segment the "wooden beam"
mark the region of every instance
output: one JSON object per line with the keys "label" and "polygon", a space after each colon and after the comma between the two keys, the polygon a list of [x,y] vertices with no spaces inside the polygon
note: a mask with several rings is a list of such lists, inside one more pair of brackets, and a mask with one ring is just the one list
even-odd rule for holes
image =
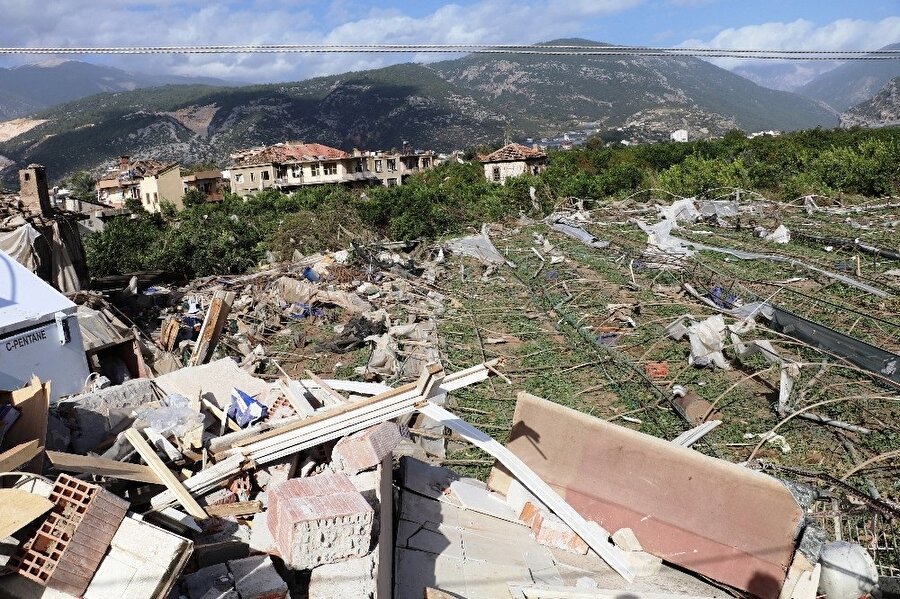
{"label": "wooden beam", "polygon": [[221,335],[222,330],[235,297],[235,292],[217,291],[207,310],[204,321],[189,362],[189,366],[195,366],[206,363],[211,356]]}
{"label": "wooden beam", "polygon": [[151,468],[143,465],[97,457],[52,451],[47,451],[47,456],[55,468],[60,471],[94,475],[159,485],[164,484]]}
{"label": "wooden beam", "polygon": [[0,472],[7,472],[16,471],[19,467],[35,458],[41,452],[42,448],[39,444],[38,439],[21,443],[10,449],[0,454]]}
{"label": "wooden beam", "polygon": [[233,419],[229,418],[225,412],[219,408],[209,400],[203,397],[201,400],[202,405],[221,422],[226,423],[229,429],[235,432],[243,430]]}
{"label": "wooden beam", "polygon": [[41,496],[19,489],[0,489],[0,503],[3,507],[0,511],[0,539],[4,539],[31,523],[54,507],[54,502]]}
{"label": "wooden beam", "polygon": [[315,411],[313,407],[305,397],[304,389],[301,383],[288,378],[283,377],[277,381],[284,396],[299,416],[306,417],[313,415]]}
{"label": "wooden beam", "polygon": [[346,404],[348,400],[332,388],[326,382],[309,370],[305,370],[306,375],[324,392],[323,395],[329,399],[331,404],[338,405]]}
{"label": "wooden beam", "polygon": [[129,428],[124,433],[127,439],[150,468],[154,471],[161,481],[175,496],[177,500],[192,517],[199,519],[207,519],[207,514],[181,483],[165,465],[156,454],[152,447],[146,442],[137,429]]}
{"label": "wooden beam", "polygon": [[205,508],[207,513],[211,516],[218,517],[241,516],[256,514],[262,510],[262,502],[257,500],[252,501],[236,502],[235,503],[209,506]]}

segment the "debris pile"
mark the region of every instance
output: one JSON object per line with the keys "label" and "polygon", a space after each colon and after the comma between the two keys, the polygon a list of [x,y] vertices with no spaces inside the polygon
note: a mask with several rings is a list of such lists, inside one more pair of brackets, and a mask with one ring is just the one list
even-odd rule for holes
{"label": "debris pile", "polygon": [[[697,242],[707,231],[747,232],[743,239],[790,248],[798,243],[794,221],[768,225],[766,204],[682,199],[670,205],[612,205],[606,219],[584,209],[562,210],[544,222],[496,226],[439,245],[384,243],[264,265],[249,275],[202,278],[182,286],[144,285],[136,278],[118,293],[70,293],[67,319],[52,322],[56,345],[78,344],[88,375],[77,392],[56,395],[39,356],[0,399],[0,567],[0,594],[5,597],[164,598],[410,597],[733,597],[812,599],[822,589],[830,598],[869,593],[886,574],[872,559],[863,537],[853,546],[825,532],[820,509],[851,497],[855,508],[892,522],[900,511],[887,497],[861,491],[833,476],[823,479],[834,491],[782,479],[799,469],[776,461],[804,446],[784,424],[794,420],[863,437],[873,422],[834,417],[825,400],[806,402],[833,362],[812,359],[822,352],[847,367],[827,378],[830,386],[856,385],[874,397],[875,385],[896,385],[895,348],[824,326],[813,313],[796,314],[786,292],[759,294],[757,283],[725,279],[722,272],[698,273],[705,252],[744,261],[747,250]],[[749,443],[739,443],[730,391],[771,374],[775,400],[762,406],[781,421],[762,429],[740,422]],[[654,400],[597,417],[569,407],[562,383],[586,372],[591,385],[574,396],[615,389],[622,397],[639,387]],[[562,339],[566,331],[591,360],[562,368],[526,360],[554,350],[522,342],[523,337]],[[892,297],[889,287],[780,255],[773,263],[810,272],[876,298]],[[578,259],[585,256],[616,271],[613,295]],[[521,301],[514,323],[484,325],[477,318],[505,318],[507,301]],[[726,459],[716,448],[753,447],[748,459]],[[496,294],[480,313],[470,306],[482,288]],[[463,467],[481,465],[487,477],[464,477]],[[679,424],[647,432],[642,419]],[[467,344],[460,344],[461,322],[475,330]],[[10,294],[10,304],[24,311],[25,299]],[[509,432],[506,445],[485,431]]]}

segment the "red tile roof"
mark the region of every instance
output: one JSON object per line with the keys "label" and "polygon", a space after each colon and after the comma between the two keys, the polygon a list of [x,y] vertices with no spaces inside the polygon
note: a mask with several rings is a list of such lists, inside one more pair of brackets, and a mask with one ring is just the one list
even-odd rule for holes
{"label": "red tile roof", "polygon": [[308,161],[313,161],[321,159],[335,159],[346,158],[351,156],[342,150],[316,143],[281,143],[256,150],[248,150],[232,155],[236,166],[259,165],[273,163],[286,163]]}
{"label": "red tile roof", "polygon": [[540,158],[546,158],[546,154],[538,150],[519,144],[511,143],[487,155],[478,156],[480,162],[488,162],[522,161]]}

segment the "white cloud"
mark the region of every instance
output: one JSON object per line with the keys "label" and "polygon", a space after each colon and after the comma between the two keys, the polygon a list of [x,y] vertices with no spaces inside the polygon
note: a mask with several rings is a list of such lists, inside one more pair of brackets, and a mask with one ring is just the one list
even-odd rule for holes
{"label": "white cloud", "polygon": [[[725,49],[820,50],[874,50],[890,44],[900,42],[900,17],[894,16],[877,21],[870,21],[855,19],[841,19],[820,26],[808,20],[800,19],[790,22],[772,22],[735,28],[723,29],[710,39],[690,39],[682,42],[681,46]],[[742,63],[740,59],[720,59],[713,62],[726,68],[733,68]]]}
{"label": "white cloud", "polygon": [[[4,46],[108,46],[229,44],[364,44],[368,43],[433,44],[530,43],[561,37],[572,37],[580,31],[586,19],[619,13],[641,4],[645,0],[478,0],[468,4],[444,3],[425,15],[414,17],[395,9],[359,8],[359,3],[337,0],[328,3],[305,0],[221,0],[212,4],[199,0],[162,0],[151,4],[144,0],[94,0],[73,5],[72,0],[45,0],[40,11],[19,0],[0,0],[0,14],[4,14]],[[233,78],[248,81],[282,81],[382,66],[405,61],[434,59],[434,56],[320,54],[268,55],[205,55],[102,58],[103,62],[131,70]],[[19,62],[35,62],[41,57],[25,56]]]}

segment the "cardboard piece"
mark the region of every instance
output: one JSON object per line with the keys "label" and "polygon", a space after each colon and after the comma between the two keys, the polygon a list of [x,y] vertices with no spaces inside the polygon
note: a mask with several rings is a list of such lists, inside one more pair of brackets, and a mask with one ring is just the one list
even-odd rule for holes
{"label": "cardboard piece", "polygon": [[46,442],[51,385],[49,381],[42,384],[37,377],[33,377],[30,384],[22,389],[0,392],[0,404],[10,404],[21,412],[20,416],[4,437],[2,449],[13,448],[21,444],[37,440],[41,451],[29,461],[18,467],[19,470],[38,474],[42,473],[44,457],[43,449]]}
{"label": "cardboard piece", "polygon": [[[593,520],[609,530],[631,527],[645,551],[700,574],[767,599],[777,599],[795,550],[795,541],[804,517],[801,509],[788,490],[774,478],[581,413],[525,393],[519,394],[508,448],[538,474],[586,519]],[[504,492],[509,480],[498,464],[489,482],[498,491]]]}

